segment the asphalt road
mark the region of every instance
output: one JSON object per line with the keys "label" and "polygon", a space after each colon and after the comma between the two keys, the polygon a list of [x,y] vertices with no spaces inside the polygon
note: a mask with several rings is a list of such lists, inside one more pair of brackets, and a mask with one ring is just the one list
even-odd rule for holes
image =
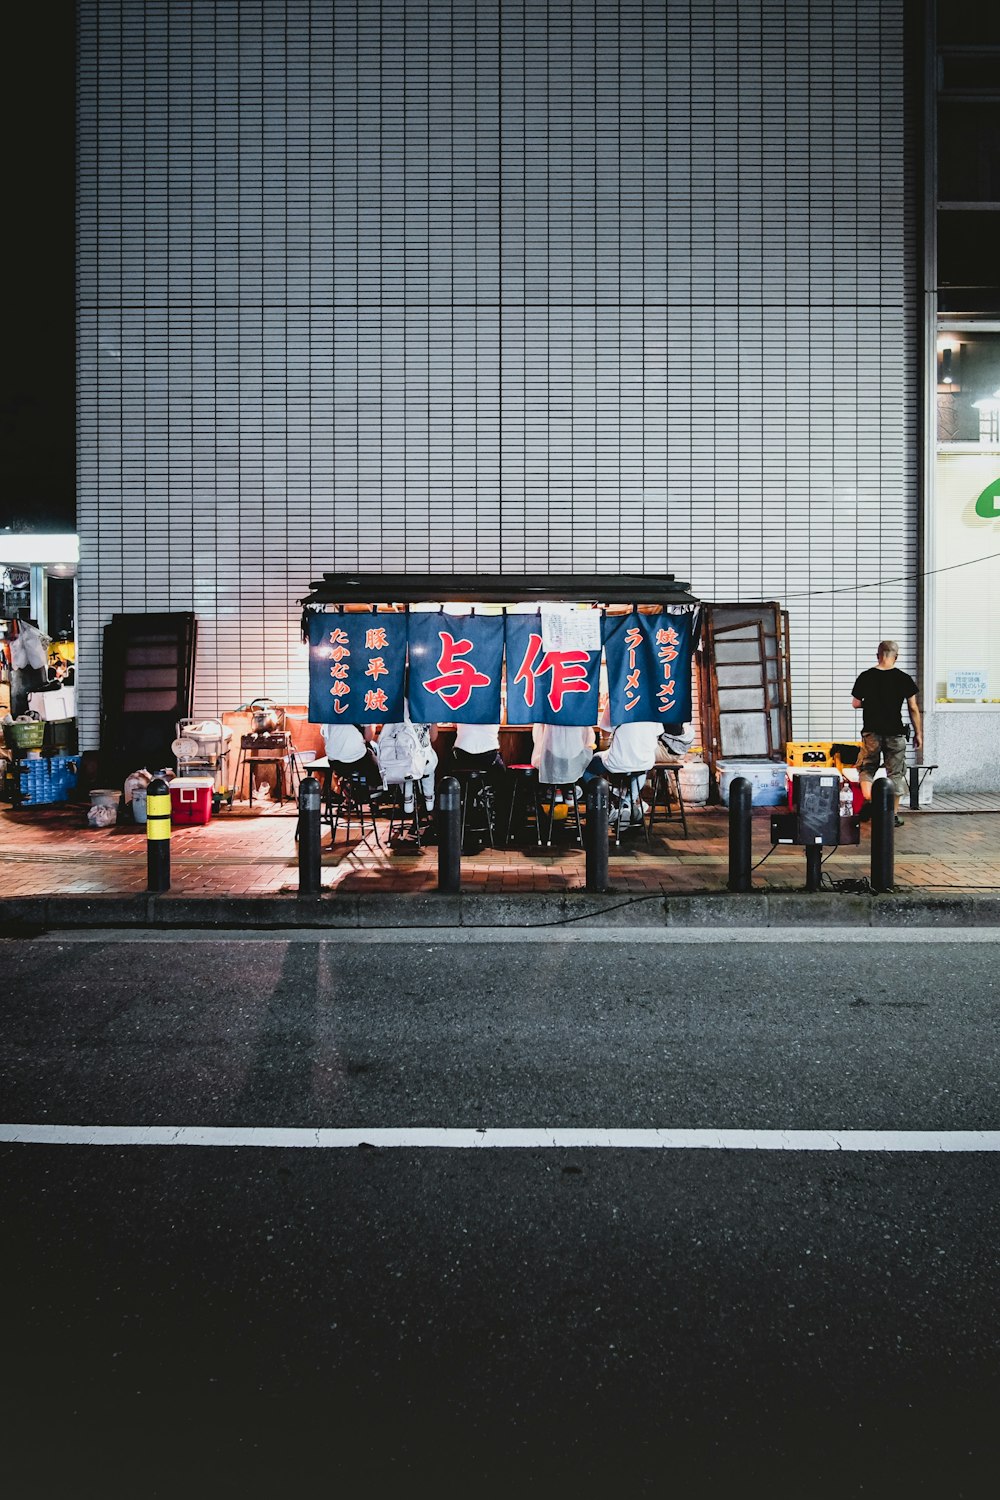
{"label": "asphalt road", "polygon": [[[407,1493],[594,1495],[994,1495],[1000,1464],[1000,1152],[356,1148],[350,1149],[0,1145],[5,1187],[3,1466],[13,1496]],[[447,942],[438,934],[232,939],[50,939],[1,943],[3,1121],[107,1125],[554,1127],[942,1131],[998,1129],[998,943],[991,941],[785,940],[691,941],[566,932]]]}

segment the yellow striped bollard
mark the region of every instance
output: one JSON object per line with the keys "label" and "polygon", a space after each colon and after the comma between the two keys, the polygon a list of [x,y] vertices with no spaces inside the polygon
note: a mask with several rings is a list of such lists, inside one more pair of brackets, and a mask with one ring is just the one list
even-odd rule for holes
{"label": "yellow striped bollard", "polygon": [[171,797],[168,782],[161,776],[156,776],[147,785],[147,892],[160,893],[170,890]]}

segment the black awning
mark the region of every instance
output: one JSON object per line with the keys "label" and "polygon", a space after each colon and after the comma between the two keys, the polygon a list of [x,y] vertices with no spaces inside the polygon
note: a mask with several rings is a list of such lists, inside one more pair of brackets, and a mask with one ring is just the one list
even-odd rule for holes
{"label": "black awning", "polygon": [[304,605],[347,604],[408,604],[440,601],[506,603],[538,601],[604,604],[698,604],[687,583],[676,580],[673,574],[638,575],[626,574],[417,574],[324,573],[322,580],[311,582],[312,592],[301,601]]}

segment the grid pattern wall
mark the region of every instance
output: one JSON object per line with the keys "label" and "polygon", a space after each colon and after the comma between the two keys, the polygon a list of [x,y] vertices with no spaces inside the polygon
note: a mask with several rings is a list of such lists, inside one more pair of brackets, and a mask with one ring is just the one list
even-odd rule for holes
{"label": "grid pattern wall", "polygon": [[168,0],[79,0],[78,334],[81,694],[85,743],[96,742],[99,631],[112,612],[194,608],[199,616],[198,713],[230,708],[257,694],[304,702],[306,670],[295,601],[324,569],[475,571],[672,570],[706,599],[779,598],[791,612],[797,734],[853,731],[848,689],[883,633],[902,639],[904,664],[915,666],[914,588],[904,581],[834,593],[917,571],[914,321],[906,201],[903,0]]}

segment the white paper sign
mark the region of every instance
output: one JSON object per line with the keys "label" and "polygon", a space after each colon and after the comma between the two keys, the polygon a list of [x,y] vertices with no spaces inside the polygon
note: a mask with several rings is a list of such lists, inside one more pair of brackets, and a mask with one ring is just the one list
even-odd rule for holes
{"label": "white paper sign", "polygon": [[562,611],[547,609],[543,606],[541,611],[542,648],[547,651],[584,650],[595,653],[601,649],[601,616],[599,611],[591,610]]}
{"label": "white paper sign", "polygon": [[952,699],[977,699],[989,697],[988,676],[984,670],[976,669],[962,669],[949,672],[947,679],[947,698]]}

